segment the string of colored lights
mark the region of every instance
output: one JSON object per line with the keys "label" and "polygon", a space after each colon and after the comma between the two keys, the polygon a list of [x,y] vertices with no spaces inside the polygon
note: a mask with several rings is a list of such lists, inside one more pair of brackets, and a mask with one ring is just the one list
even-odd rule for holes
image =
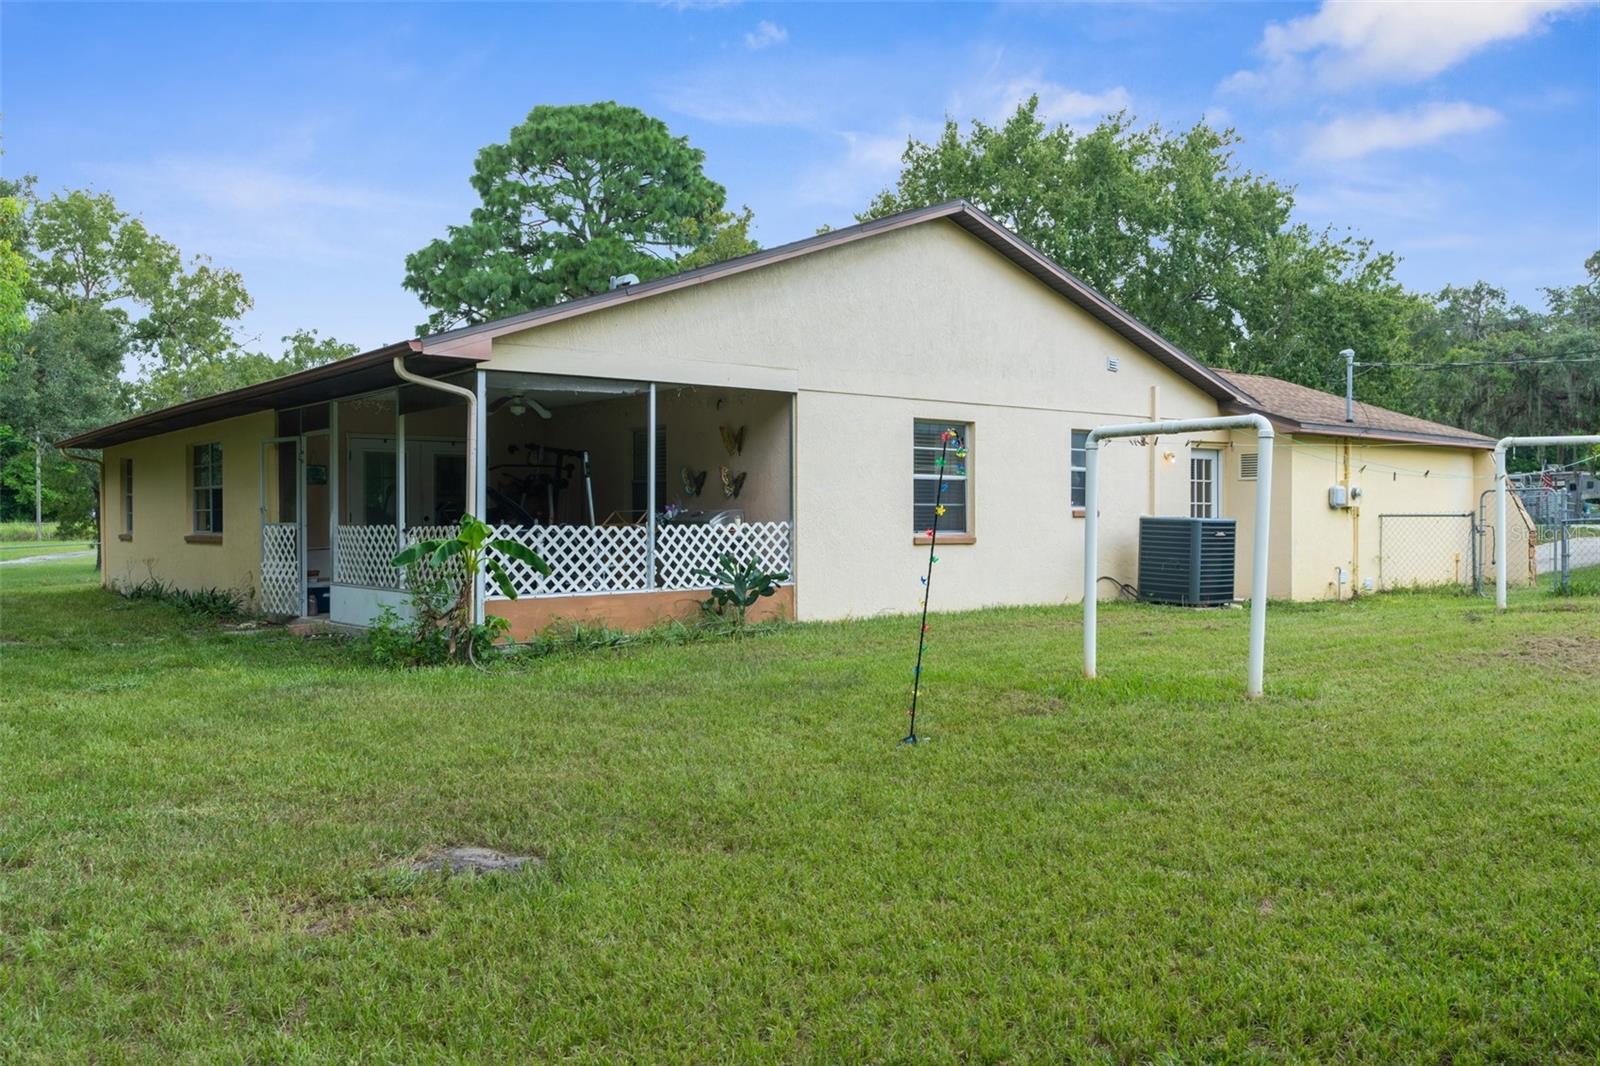
{"label": "string of colored lights", "polygon": [[936,554],[939,523],[947,511],[942,498],[950,485],[945,479],[947,457],[952,454],[957,459],[955,474],[964,476],[967,450],[957,431],[953,428],[942,431],[940,452],[934,461],[937,474],[932,521],[925,533],[929,541],[929,555],[926,573],[920,577],[922,592],[917,655],[913,673],[913,688],[909,712],[909,733],[900,743],[917,744],[916,720],[920,691],[920,683],[929,627],[927,620],[933,567],[939,560]]}

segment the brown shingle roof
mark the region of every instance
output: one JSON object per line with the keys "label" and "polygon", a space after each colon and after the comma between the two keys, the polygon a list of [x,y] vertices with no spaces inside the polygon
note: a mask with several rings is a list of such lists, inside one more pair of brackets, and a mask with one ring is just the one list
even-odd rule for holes
{"label": "brown shingle roof", "polygon": [[1240,393],[1240,400],[1224,405],[1234,412],[1260,412],[1285,429],[1311,434],[1404,441],[1459,447],[1490,449],[1496,444],[1492,438],[1358,401],[1354,406],[1354,422],[1345,422],[1345,401],[1343,397],[1269,376],[1217,369],[1218,373]]}

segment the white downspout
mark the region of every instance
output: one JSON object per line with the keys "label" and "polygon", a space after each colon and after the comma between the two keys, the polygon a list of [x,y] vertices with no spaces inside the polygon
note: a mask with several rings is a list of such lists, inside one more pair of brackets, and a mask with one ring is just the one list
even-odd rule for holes
{"label": "white downspout", "polygon": [[1259,442],[1254,541],[1253,545],[1248,693],[1252,697],[1260,696],[1263,690],[1270,509],[1274,431],[1269,420],[1260,413],[1225,417],[1158,421],[1100,427],[1090,432],[1086,442],[1084,576],[1084,674],[1092,680],[1097,674],[1098,506],[1099,441],[1112,438],[1162,435],[1214,429],[1255,428]]}
{"label": "white downspout", "polygon": [[[451,383],[427,378],[408,371],[403,354],[393,357],[394,372],[401,380],[423,387],[463,397],[467,405],[467,420],[465,490],[464,499],[476,510],[479,505],[477,477],[479,442],[478,395],[476,391]],[[473,618],[481,623],[482,599],[479,588],[474,588]]]}
{"label": "white downspout", "polygon": [[1600,434],[1532,437],[1504,437],[1496,443],[1494,450],[1496,497],[1496,545],[1495,549],[1496,581],[1496,604],[1499,611],[1507,608],[1507,567],[1508,553],[1506,483],[1506,453],[1509,447],[1584,444],[1600,444]]}

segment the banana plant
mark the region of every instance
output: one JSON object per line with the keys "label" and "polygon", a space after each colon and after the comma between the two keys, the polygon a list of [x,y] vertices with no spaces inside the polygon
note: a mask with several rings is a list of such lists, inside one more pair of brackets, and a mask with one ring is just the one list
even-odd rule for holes
{"label": "banana plant", "polygon": [[473,662],[475,641],[472,614],[472,594],[479,571],[485,569],[501,593],[509,599],[518,599],[514,581],[491,551],[527,565],[544,577],[552,573],[549,564],[535,552],[517,540],[494,536],[491,527],[470,514],[462,516],[458,532],[452,538],[420,540],[400,551],[390,562],[397,568],[425,564],[437,572],[454,558],[459,560],[463,576],[460,588],[453,602],[438,619],[417,619],[420,626],[436,625],[444,630],[449,654],[455,658],[458,653]]}
{"label": "banana plant", "polygon": [[710,601],[719,611],[731,606],[735,609],[738,628],[744,629],[748,609],[764,597],[770,597],[776,593],[778,584],[788,579],[788,572],[770,572],[763,569],[755,557],[741,564],[732,553],[725,552],[720,556],[716,570],[701,569],[695,570],[695,576],[705,578],[712,582]]}

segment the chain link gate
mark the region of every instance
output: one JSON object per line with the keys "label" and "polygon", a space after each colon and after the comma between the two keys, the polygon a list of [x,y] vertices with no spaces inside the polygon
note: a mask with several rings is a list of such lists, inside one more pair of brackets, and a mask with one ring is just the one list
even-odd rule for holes
{"label": "chain link gate", "polygon": [[1378,588],[1382,590],[1460,585],[1477,587],[1481,580],[1480,547],[1481,530],[1470,512],[1382,513],[1378,516],[1379,532]]}
{"label": "chain link gate", "polygon": [[1574,572],[1592,568],[1596,570],[1596,579],[1584,582],[1590,585],[1600,583],[1600,516],[1567,519],[1558,526],[1549,547],[1552,556],[1550,570],[1553,587],[1566,595],[1574,591]]}
{"label": "chain link gate", "polygon": [[1572,591],[1573,572],[1600,565],[1600,515],[1583,513],[1583,505],[1576,496],[1562,489],[1534,486],[1517,488],[1516,492],[1533,523],[1530,537],[1536,586],[1563,592]]}

